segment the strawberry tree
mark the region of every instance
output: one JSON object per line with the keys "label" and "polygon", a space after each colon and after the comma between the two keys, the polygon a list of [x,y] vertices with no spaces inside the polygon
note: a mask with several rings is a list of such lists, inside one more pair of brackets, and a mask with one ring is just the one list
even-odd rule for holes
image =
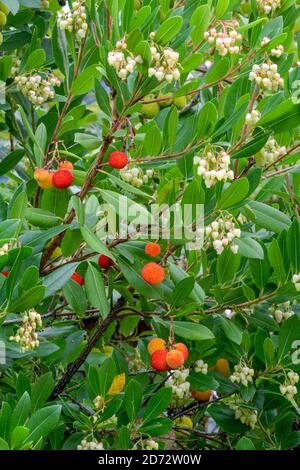
{"label": "strawberry tree", "polygon": [[[0,400],[0,449],[9,449],[120,449],[213,449],[250,450],[289,449],[299,446],[300,310],[298,304],[300,288],[300,184],[299,171],[300,85],[298,0],[46,0],[0,0],[0,134]],[[182,216],[189,207],[188,219]]]}

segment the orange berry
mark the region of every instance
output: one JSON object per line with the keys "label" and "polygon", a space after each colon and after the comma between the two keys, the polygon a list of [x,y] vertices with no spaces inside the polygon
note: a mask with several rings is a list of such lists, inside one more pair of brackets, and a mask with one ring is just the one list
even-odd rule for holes
{"label": "orange berry", "polygon": [[210,399],[212,392],[211,390],[203,391],[205,392],[197,391],[192,390],[191,393],[192,396],[195,400],[203,402],[207,401]]}
{"label": "orange berry", "polygon": [[108,161],[109,166],[116,169],[121,169],[125,167],[127,165],[128,161],[128,157],[124,152],[116,151],[115,151],[110,154]]}
{"label": "orange berry", "polygon": [[57,170],[53,175],[53,183],[55,187],[59,189],[63,189],[68,187],[72,184],[73,180],[73,174],[68,170],[62,169]]}
{"label": "orange berry", "polygon": [[161,283],[164,279],[165,277],[165,273],[163,268],[158,264],[154,262],[150,262],[146,264],[145,264],[141,272],[142,278],[147,282],[152,285],[157,285]]}
{"label": "orange berry", "polygon": [[161,249],[159,245],[157,243],[149,242],[145,247],[145,253],[150,256],[155,257],[159,255],[161,251]]}
{"label": "orange berry", "polygon": [[176,369],[183,365],[184,361],[184,357],[181,351],[180,351],[176,349],[173,349],[168,352],[166,357],[166,361],[168,365],[171,369]]}
{"label": "orange berry", "polygon": [[147,349],[150,355],[154,353],[154,352],[158,350],[162,350],[166,349],[166,345],[165,341],[161,338],[154,338],[150,340],[147,346]]}
{"label": "orange berry", "polygon": [[166,371],[169,369],[166,360],[167,352],[164,348],[163,350],[156,350],[151,356],[151,360],[150,360],[152,368],[158,371]]}
{"label": "orange berry", "polygon": [[73,170],[73,164],[70,162],[66,160],[59,162],[59,168],[62,169],[68,170],[71,171]]}
{"label": "orange berry", "polygon": [[216,363],[213,367],[213,370],[226,377],[229,377],[231,373],[230,370],[230,368],[228,360],[223,358],[219,358]]}
{"label": "orange berry", "polygon": [[180,351],[183,355],[184,356],[184,360],[188,359],[189,351],[187,347],[184,343],[178,343],[176,344],[175,345],[175,349]]}
{"label": "orange berry", "polygon": [[43,168],[36,168],[34,172],[34,178],[37,182],[40,187],[44,189],[48,189],[52,187],[53,187],[53,173],[50,171]]}

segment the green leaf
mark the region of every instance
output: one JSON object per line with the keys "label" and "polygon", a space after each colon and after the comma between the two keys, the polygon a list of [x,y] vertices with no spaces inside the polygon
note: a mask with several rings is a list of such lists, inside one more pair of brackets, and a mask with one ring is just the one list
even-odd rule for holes
{"label": "green leaf", "polygon": [[43,300],[45,292],[45,286],[35,286],[22,293],[22,294],[18,299],[8,306],[8,311],[13,312],[22,312],[34,307]]}
{"label": "green leaf", "polygon": [[224,14],[225,14],[228,9],[229,5],[229,0],[218,0],[216,6],[215,13],[215,17],[218,19],[222,18]]}
{"label": "green leaf", "polygon": [[246,212],[248,217],[260,226],[274,232],[279,233],[283,230],[287,230],[291,224],[289,217],[285,214],[274,208],[263,203],[256,201],[252,201],[245,206]]}
{"label": "green leaf", "polygon": [[298,103],[295,104],[292,98],[291,98],[281,103],[274,109],[264,115],[257,123],[257,127],[262,127],[276,132],[277,133],[284,132],[288,129],[291,130],[299,125],[300,117],[300,104]]}
{"label": "green leaf", "polygon": [[189,373],[188,380],[190,382],[192,391],[193,390],[198,391],[217,390],[219,385],[217,380],[210,376],[202,373],[198,373],[193,371]]}
{"label": "green leaf", "polygon": [[242,332],[238,327],[238,326],[233,323],[233,321],[228,319],[224,317],[219,317],[219,319],[220,325],[226,337],[231,341],[238,345],[240,345],[242,340]]}
{"label": "green leaf", "polygon": [[14,428],[11,435],[11,448],[15,450],[15,449],[19,449],[22,445],[29,433],[29,429],[23,426],[18,426]]}
{"label": "green leaf", "polygon": [[234,242],[239,248],[238,250],[238,254],[242,256],[248,258],[264,260],[264,253],[261,245],[254,239],[250,237],[244,237],[242,238],[236,238]]}
{"label": "green leaf", "polygon": [[295,219],[292,223],[287,233],[287,241],[286,239],[287,246],[287,250],[290,262],[293,268],[295,273],[300,273],[300,226],[299,222]]}
{"label": "green leaf", "polygon": [[143,418],[143,424],[148,423],[158,416],[164,411],[166,410],[171,400],[172,396],[172,389],[166,387],[157,391],[151,398],[145,408]]}
{"label": "green leaf", "polygon": [[[174,321],[173,323],[174,327],[174,331],[177,336],[191,340],[198,341],[206,340],[210,340],[214,339],[213,333],[205,326],[197,323],[182,321]],[[167,328],[169,328],[169,322],[163,320],[157,317],[157,322],[161,324]]]}
{"label": "green leaf", "polygon": [[45,49],[37,49],[30,53],[30,54],[28,58],[27,59],[24,70],[27,71],[36,70],[42,66],[45,63],[46,59],[46,54],[44,50]]}
{"label": "green leaf", "polygon": [[53,405],[41,409],[34,413],[29,419],[26,424],[26,427],[28,427],[29,431],[28,437],[27,437],[25,442],[31,442],[35,443],[42,437],[48,436],[50,432],[54,429],[58,423],[60,417],[61,411],[61,405]]}
{"label": "green leaf", "polygon": [[174,307],[175,306],[181,305],[185,303],[186,299],[190,294],[194,287],[195,281],[192,277],[188,277],[183,279],[175,286],[175,288],[172,293],[170,301],[170,309]]}
{"label": "green leaf", "polygon": [[94,308],[98,308],[103,319],[108,315],[109,311],[109,306],[105,290],[104,282],[102,274],[92,263],[88,263],[88,268],[86,272],[85,279],[85,285],[87,297],[90,303]]}
{"label": "green leaf", "polygon": [[246,177],[236,180],[227,187],[221,196],[217,206],[218,208],[223,210],[233,206],[245,199],[247,197],[249,190],[249,185],[248,181]]}
{"label": "green leaf", "polygon": [[280,285],[284,284],[284,283],[286,279],[286,274],[283,260],[280,248],[276,239],[273,239],[268,249],[268,255],[270,263],[278,280],[278,284]]}
{"label": "green leaf", "polygon": [[196,8],[191,17],[190,24],[193,28],[191,35],[192,40],[194,45],[197,45],[204,38],[204,34],[209,24],[210,20],[211,13],[210,8],[206,3],[205,5],[201,5]]}
{"label": "green leaf", "polygon": [[16,167],[16,166],[23,157],[25,154],[25,150],[23,149],[17,149],[9,154],[1,160],[0,165],[0,176],[4,175],[10,171],[12,169]]}
{"label": "green leaf", "polygon": [[244,436],[240,438],[235,446],[235,449],[238,450],[255,450],[255,447],[252,441],[252,440],[245,436]]}
{"label": "green leaf", "polygon": [[47,400],[50,396],[54,388],[55,382],[51,372],[47,372],[39,377],[36,382],[32,385],[31,390],[32,409],[32,413],[43,407]]}
{"label": "green leaf", "polygon": [[222,78],[226,76],[230,68],[230,61],[227,57],[223,57],[214,64],[209,70],[206,76],[205,82],[208,83],[213,83],[218,81]]}
{"label": "green leaf", "polygon": [[289,354],[292,347],[295,342],[297,348],[299,348],[300,328],[300,319],[296,316],[298,315],[294,315],[289,318],[285,320],[279,331],[278,344],[278,360],[279,362],[283,360],[285,356]]}
{"label": "green leaf", "polygon": [[100,240],[87,226],[83,226],[80,228],[82,236],[88,245],[88,246],[98,253],[103,254],[107,256],[113,261],[115,261],[115,258],[111,251],[109,250],[102,240]]}
{"label": "green leaf", "polygon": [[28,392],[26,391],[25,391],[19,400],[14,409],[13,412],[11,419],[11,430],[16,427],[18,426],[22,426],[26,421],[28,417],[31,410],[31,400]]}
{"label": "green leaf", "polygon": [[155,36],[155,40],[156,42],[164,45],[165,44],[169,42],[172,38],[178,34],[182,27],[183,21],[182,17],[180,16],[174,16],[167,19],[161,24],[156,32]]}
{"label": "green leaf", "polygon": [[65,298],[67,302],[74,310],[77,315],[81,317],[83,316],[87,308],[87,303],[83,287],[76,282],[71,280],[67,282],[63,288],[63,293]]}
{"label": "green leaf", "polygon": [[74,82],[72,86],[72,90],[73,96],[76,96],[88,93],[93,87],[94,85],[95,78],[100,79],[101,75],[98,69],[96,64],[89,66],[78,75]]}
{"label": "green leaf", "polygon": [[208,414],[215,420],[217,424],[223,431],[231,433],[245,433],[249,428],[238,420],[235,419],[235,415],[234,411],[229,409],[229,408],[222,404],[213,404],[208,407]]}
{"label": "green leaf", "polygon": [[162,143],[162,139],[161,134],[156,124],[154,125],[153,125],[147,130],[144,141],[144,151],[145,151],[147,155],[152,156],[159,155],[161,149]]}
{"label": "green leaf", "polygon": [[59,224],[62,220],[54,214],[51,212],[42,209],[36,208],[27,208],[25,215],[26,218],[29,223],[35,226],[45,228],[49,228]]}
{"label": "green leaf", "polygon": [[140,384],[136,380],[132,379],[125,388],[124,405],[129,421],[132,422],[135,420],[141,407],[142,403],[143,395],[142,390]]}
{"label": "green leaf", "polygon": [[107,358],[102,364],[99,371],[99,386],[100,384],[99,393],[97,394],[104,396],[105,398],[107,394],[111,385],[116,374],[116,367],[114,362],[112,358]]}
{"label": "green leaf", "polygon": [[71,263],[60,267],[54,271],[47,275],[43,277],[43,283],[46,288],[45,297],[51,296],[63,287],[70,278],[75,271],[79,263],[75,263]]}
{"label": "green leaf", "polygon": [[217,274],[219,283],[222,284],[225,282],[234,280],[235,275],[239,269],[241,258],[240,260],[240,256],[235,254],[230,250],[224,250],[221,255],[217,257]]}

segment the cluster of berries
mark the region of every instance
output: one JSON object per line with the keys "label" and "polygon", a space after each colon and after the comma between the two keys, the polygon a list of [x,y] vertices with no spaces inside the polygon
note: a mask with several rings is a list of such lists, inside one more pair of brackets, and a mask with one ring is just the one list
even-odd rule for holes
{"label": "cluster of berries", "polygon": [[172,395],[171,406],[174,410],[188,405],[191,403],[190,382],[187,381],[187,377],[189,376],[189,369],[184,369],[182,370],[175,370],[168,378],[165,383],[165,387],[170,387],[172,390]]}
{"label": "cluster of berries", "polygon": [[21,325],[18,329],[15,336],[11,336],[9,339],[16,342],[20,344],[22,352],[26,352],[34,349],[39,346],[38,334],[36,330],[42,327],[42,322],[41,315],[34,310],[31,310],[23,316]]}
{"label": "cluster of berries", "polygon": [[234,366],[234,373],[229,377],[232,383],[240,383],[246,387],[251,383],[253,382],[254,371],[253,369],[248,367],[241,363],[239,364]]}
{"label": "cluster of berries", "polygon": [[[223,23],[220,30],[218,30],[214,27],[209,30],[205,32],[204,38],[213,46],[215,47],[218,52],[220,56],[225,56],[228,54],[238,54],[240,51],[240,47],[242,39],[242,35],[240,34],[232,27],[231,22],[227,22],[226,26]],[[234,26],[237,27],[239,26],[238,22],[234,20]]]}
{"label": "cluster of berries", "polygon": [[183,365],[185,361],[188,357],[189,353],[187,346],[183,343],[177,343],[168,347],[165,341],[161,338],[153,338],[148,344],[147,348],[149,353],[151,356],[151,364],[152,368],[156,370],[161,372],[179,368]]}
{"label": "cluster of berries", "polygon": [[253,109],[252,111],[247,113],[245,119],[246,124],[250,127],[254,128],[261,117],[261,115],[260,111]]}
{"label": "cluster of berries", "polygon": [[139,187],[147,183],[149,179],[153,176],[153,170],[149,169],[144,173],[142,169],[138,168],[139,167],[129,168],[126,167],[120,171],[120,177],[126,182],[130,183],[134,186]]}
{"label": "cluster of berries", "polygon": [[238,245],[234,243],[234,238],[240,238],[241,234],[241,229],[237,228],[234,221],[232,217],[228,214],[220,217],[214,221],[205,228],[205,234],[209,239],[213,247],[218,255],[222,253],[225,247],[230,247],[231,251],[236,254],[238,251]]}
{"label": "cluster of berries", "polygon": [[275,162],[281,157],[282,157],[286,154],[287,150],[285,146],[280,146],[273,137],[270,137],[265,145],[255,156],[256,163],[260,166],[262,166]]}
{"label": "cluster of berries", "polygon": [[293,281],[296,290],[299,291],[300,291],[300,273],[298,274],[294,274],[292,278],[292,283]]}
{"label": "cluster of berries", "polygon": [[77,450],[104,450],[104,447],[102,442],[97,442],[99,441],[93,440],[89,441],[85,439],[83,439],[80,444],[80,445],[77,446]]}
{"label": "cluster of berries", "polygon": [[31,75],[17,75],[14,79],[18,87],[25,97],[27,97],[30,102],[37,105],[41,105],[50,99],[54,98],[55,94],[53,87],[60,86],[61,82],[58,78],[51,74],[45,74],[44,77],[39,74],[35,74]]}
{"label": "cluster of berries", "polygon": [[36,168],[34,172],[34,178],[37,182],[40,187],[44,189],[49,189],[54,186],[58,189],[64,189],[69,187],[73,182],[73,166],[71,162],[67,161],[60,161],[59,164],[59,168],[55,171],[50,170],[43,168]]}
{"label": "cluster of berries", "polygon": [[81,41],[85,37],[88,27],[86,20],[87,17],[83,0],[77,0],[72,3],[71,10],[64,11],[60,18],[58,23],[61,30],[66,30],[70,32],[74,32],[78,40]]}
{"label": "cluster of berries", "polygon": [[[149,77],[155,76],[159,82],[165,80],[169,83],[180,80],[180,74],[178,61],[179,59],[179,54],[170,47],[160,50],[159,46],[153,43],[150,49],[152,57],[152,60],[148,69],[148,73]],[[151,33],[150,37],[152,40],[155,36],[155,33]]]}
{"label": "cluster of berries", "polygon": [[295,313],[292,309],[290,300],[286,302],[278,305],[274,305],[272,306],[268,309],[275,319],[279,324],[283,322],[289,318]]}
{"label": "cluster of berries", "polygon": [[119,78],[125,81],[129,74],[134,72],[137,64],[142,64],[143,62],[141,55],[135,56],[127,49],[127,44],[124,38],[122,41],[117,41],[116,46],[114,50],[108,53],[108,62],[115,70]]}
{"label": "cluster of berries", "polygon": [[239,421],[252,429],[256,428],[255,427],[257,422],[258,416],[257,410],[254,409],[247,406],[243,406],[235,401],[232,400],[227,403],[229,408],[235,412],[235,419],[241,420]]}
{"label": "cluster of berries", "polygon": [[256,0],[257,7],[259,12],[263,14],[267,14],[275,12],[281,5],[281,0]]}
{"label": "cluster of berries", "polygon": [[234,177],[234,172],[230,168],[230,156],[223,149],[219,152],[215,152],[211,149],[206,151],[203,156],[194,156],[194,164],[198,166],[197,171],[198,175],[202,176],[204,180],[205,185],[209,188],[215,184],[219,181],[225,181],[228,179],[232,180]]}
{"label": "cluster of berries", "polygon": [[299,381],[299,375],[295,372],[291,370],[287,373],[287,376],[284,383],[280,385],[280,391],[282,395],[284,395],[287,400],[293,400],[294,396],[298,393],[296,385]]}
{"label": "cluster of berries", "polygon": [[254,64],[252,70],[249,75],[249,79],[254,82],[264,90],[271,91],[276,91],[284,86],[284,81],[278,72],[278,65],[269,60],[270,61],[260,64],[262,65]]}

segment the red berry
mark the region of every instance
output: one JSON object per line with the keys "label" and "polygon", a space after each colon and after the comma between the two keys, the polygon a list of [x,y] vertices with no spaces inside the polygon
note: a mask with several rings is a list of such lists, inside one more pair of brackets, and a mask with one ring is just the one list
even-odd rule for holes
{"label": "red berry", "polygon": [[128,158],[126,154],[122,152],[116,151],[115,151],[111,153],[108,160],[109,165],[113,168],[118,169],[120,169],[125,168],[128,162]]}
{"label": "red berry", "polygon": [[103,269],[108,270],[109,268],[112,264],[112,260],[107,256],[103,254],[101,255],[100,255],[98,259],[98,263],[99,267]]}
{"label": "red berry", "polygon": [[2,276],[3,274],[6,278],[7,277],[9,276],[9,272],[8,271],[4,271],[3,273],[2,271]]}
{"label": "red berry", "polygon": [[71,277],[72,280],[76,282],[80,285],[84,285],[84,281],[83,277],[79,275],[79,274],[75,272]]}
{"label": "red berry", "polygon": [[71,172],[68,170],[64,169],[60,169],[54,173],[53,176],[53,183],[55,187],[59,189],[63,189],[68,187],[72,184],[73,180],[73,176]]}
{"label": "red berry", "polygon": [[165,371],[170,370],[166,361],[166,357],[168,353],[167,350],[156,350],[151,356],[151,367],[156,370],[159,371]]}

